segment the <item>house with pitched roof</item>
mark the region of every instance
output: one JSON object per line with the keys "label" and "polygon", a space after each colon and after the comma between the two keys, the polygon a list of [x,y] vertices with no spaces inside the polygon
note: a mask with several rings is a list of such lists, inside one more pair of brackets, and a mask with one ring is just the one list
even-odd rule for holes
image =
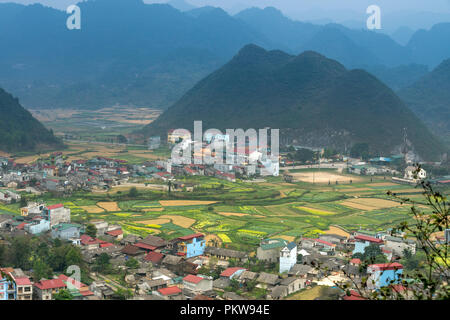
{"label": "house with pitched roof", "polygon": [[200,233],[195,233],[197,234],[193,234],[176,238],[171,242],[177,255],[187,258],[203,255],[206,247],[206,242],[204,238],[204,234]]}
{"label": "house with pitched roof", "polygon": [[260,245],[257,249],[257,256],[258,260],[260,260],[270,262],[278,262],[280,255],[281,250],[287,246],[288,245],[288,241],[283,239],[263,239],[260,244]]}
{"label": "house with pitched roof", "polygon": [[33,297],[37,300],[51,300],[53,299],[53,295],[57,293],[61,290],[67,288],[67,286],[62,280],[58,278],[59,279],[43,280],[42,280],[34,284]]}
{"label": "house with pitched roof", "polygon": [[171,287],[161,288],[153,292],[154,295],[158,295],[166,300],[183,300],[183,296],[182,291],[179,287],[175,286],[169,286]]}
{"label": "house with pitched roof", "polygon": [[399,263],[395,262],[391,263],[373,264],[368,266],[367,269],[367,273],[369,277],[367,281],[367,285],[369,288],[376,289],[394,284],[398,284],[401,276],[403,272],[403,266]]}
{"label": "house with pitched roof", "polygon": [[237,278],[247,269],[240,267],[231,267],[226,269],[220,274],[220,278],[221,277],[230,279]]}
{"label": "house with pitched roof", "polygon": [[372,244],[378,245],[380,246],[385,242],[381,239],[370,236],[362,234],[359,234],[354,237],[355,243],[355,247],[352,253],[352,254],[359,253],[364,254],[364,252],[365,248]]}
{"label": "house with pitched roof", "polygon": [[199,276],[189,274],[183,278],[183,287],[188,290],[198,293],[201,293],[212,290],[213,286],[213,281],[212,277],[202,276],[204,275],[197,275]]}

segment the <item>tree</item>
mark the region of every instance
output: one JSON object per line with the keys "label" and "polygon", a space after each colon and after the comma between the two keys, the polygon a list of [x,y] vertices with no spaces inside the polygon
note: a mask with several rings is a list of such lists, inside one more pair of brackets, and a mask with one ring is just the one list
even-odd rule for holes
{"label": "tree", "polygon": [[13,237],[11,245],[11,260],[13,266],[17,268],[21,268],[26,270],[30,269],[32,248],[30,238],[26,236],[21,237]]}
{"label": "tree", "polygon": [[[420,181],[426,203],[426,209],[422,203],[417,207],[415,202],[408,198],[401,198],[390,190],[387,194],[401,201],[402,204],[406,203],[412,205],[410,210],[413,220],[400,222],[392,231],[393,235],[400,233],[405,236],[416,240],[418,256],[414,257],[411,252],[405,252],[403,259],[406,269],[396,282],[392,280],[391,284],[398,282],[407,290],[399,292],[391,285],[383,287],[378,290],[367,290],[367,278],[363,278],[360,285],[356,284],[350,280],[345,283],[336,284],[350,294],[350,289],[356,290],[363,298],[376,300],[383,299],[406,299],[402,292],[409,292],[413,299],[422,300],[450,300],[450,268],[449,245],[439,243],[433,240],[433,234],[449,229],[450,219],[450,204],[441,192],[434,190],[433,186],[427,181]],[[416,175],[420,170],[420,166],[417,166]]]}
{"label": "tree", "polygon": [[4,265],[5,255],[6,250],[4,245],[0,245],[0,265]]}
{"label": "tree", "polygon": [[33,277],[35,282],[37,282],[44,278],[45,279],[50,279],[53,275],[53,271],[51,267],[45,262],[41,259],[40,258],[36,258],[33,263]]}
{"label": "tree", "polygon": [[25,196],[22,196],[20,200],[20,207],[26,207],[27,205],[27,200]]}
{"label": "tree", "polygon": [[311,150],[301,148],[303,149],[298,149],[293,156],[293,159],[299,161],[303,163],[308,162],[312,162],[315,158],[315,153]]}
{"label": "tree", "polygon": [[111,266],[110,263],[110,257],[109,255],[105,253],[101,253],[96,259],[93,266],[93,270],[99,272],[107,272],[109,271]]}
{"label": "tree", "polygon": [[86,234],[93,238],[95,238],[97,235],[97,228],[92,224],[88,224],[86,227]]}
{"label": "tree", "polygon": [[56,300],[73,300],[73,295],[66,289],[62,289],[57,293],[53,294],[53,298]]}
{"label": "tree", "polygon": [[134,198],[138,197],[139,194],[137,189],[136,187],[132,187],[129,191],[129,197]]}
{"label": "tree", "polygon": [[135,269],[139,268],[139,264],[138,260],[134,259],[136,258],[131,258],[126,261],[126,265],[128,268]]}
{"label": "tree", "polygon": [[386,258],[382,252],[382,251],[379,245],[375,244],[371,244],[364,249],[363,260],[370,264],[378,263],[382,263],[386,262]]}
{"label": "tree", "polygon": [[367,160],[369,157],[369,147],[368,143],[357,143],[353,145],[350,151],[350,156],[354,158],[362,158],[363,160]]}

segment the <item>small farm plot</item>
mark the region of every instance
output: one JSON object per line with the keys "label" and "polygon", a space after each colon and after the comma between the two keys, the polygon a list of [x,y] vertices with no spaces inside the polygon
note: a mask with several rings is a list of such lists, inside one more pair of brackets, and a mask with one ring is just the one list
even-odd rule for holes
{"label": "small farm plot", "polygon": [[193,200],[162,200],[158,202],[164,207],[179,206],[193,206],[208,205],[216,203],[218,201],[211,201]]}
{"label": "small farm plot", "polygon": [[367,211],[381,209],[392,208],[396,207],[401,206],[401,204],[397,202],[389,200],[374,198],[355,198],[353,199],[348,199],[340,203],[341,204],[348,207],[361,210]]}
{"label": "small farm plot", "polygon": [[118,205],[117,202],[98,202],[97,205],[98,206],[104,209],[109,212],[112,212],[121,211],[121,210]]}
{"label": "small farm plot", "polygon": [[334,184],[337,182],[342,183],[358,182],[364,180],[359,177],[343,175],[339,174],[335,171],[302,171],[298,172],[290,173],[293,177],[294,181],[298,181],[310,183],[317,183],[322,184],[327,183]]}

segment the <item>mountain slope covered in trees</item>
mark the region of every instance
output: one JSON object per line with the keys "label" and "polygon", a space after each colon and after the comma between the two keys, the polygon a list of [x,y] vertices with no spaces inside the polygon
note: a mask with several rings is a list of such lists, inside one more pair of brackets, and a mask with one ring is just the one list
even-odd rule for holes
{"label": "mountain slope covered in trees", "polygon": [[321,146],[333,146],[344,149],[356,143],[369,143],[372,152],[382,154],[399,151],[403,141],[403,128],[407,128],[410,141],[415,151],[425,159],[438,158],[443,149],[441,144],[428,130],[425,126],[404,104],[393,91],[373,76],[362,70],[348,70],[338,62],[311,51],[305,52],[297,56],[293,56],[280,51],[267,51],[255,45],[248,45],[243,48],[231,61],[199,82],[176,103],[162,114],[159,118],[144,129],[145,134],[167,134],[168,129],[185,128],[191,131],[194,120],[203,120],[203,129],[212,128],[224,129],[243,128],[260,128],[269,127],[282,129],[282,134],[302,145]]}
{"label": "mountain slope covered in trees", "polygon": [[54,147],[61,146],[61,142],[54,136],[52,132],[48,130],[26,110],[20,105],[18,99],[0,88],[0,150],[8,152],[23,151],[36,151]]}

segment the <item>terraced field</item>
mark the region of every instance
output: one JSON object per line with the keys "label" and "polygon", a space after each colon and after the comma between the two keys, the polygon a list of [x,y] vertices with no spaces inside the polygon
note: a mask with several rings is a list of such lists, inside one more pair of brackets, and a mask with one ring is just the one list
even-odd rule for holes
{"label": "terraced field", "polygon": [[[111,223],[121,225],[125,233],[141,235],[156,234],[166,239],[170,239],[196,232],[201,232],[207,235],[207,239],[231,248],[253,251],[263,237],[280,237],[290,241],[302,236],[315,237],[321,233],[336,233],[348,236],[348,232],[363,228],[375,231],[391,227],[402,221],[410,219],[409,207],[386,195],[388,189],[419,201],[421,196],[418,189],[402,185],[396,185],[383,178],[356,177],[351,183],[327,186],[304,182],[286,183],[279,177],[268,177],[264,183],[251,183],[240,181],[234,183],[209,177],[193,176],[179,179],[197,185],[195,192],[176,192],[169,195],[167,191],[150,188],[138,190],[138,196],[130,199],[125,192],[121,194],[80,193],[64,199],[55,199],[48,195],[39,197],[49,204],[62,203],[71,209],[73,221],[86,222],[95,219],[104,219]],[[0,213],[12,213],[19,214],[19,204],[0,205]]]}

